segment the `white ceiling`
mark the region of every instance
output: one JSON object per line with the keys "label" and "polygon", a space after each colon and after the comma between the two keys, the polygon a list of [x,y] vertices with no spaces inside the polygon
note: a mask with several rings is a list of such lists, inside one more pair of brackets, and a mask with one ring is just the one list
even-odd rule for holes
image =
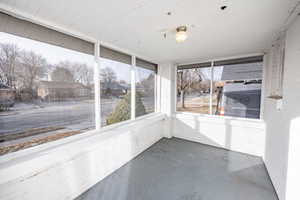
{"label": "white ceiling", "polygon": [[[298,0],[25,0],[1,0],[0,9],[31,16],[38,21],[46,21],[70,31],[78,32],[95,39],[100,40],[157,62],[189,62],[214,58],[256,53],[260,53],[267,49],[282,27],[287,19],[291,10]],[[188,30],[188,39],[183,43],[176,43],[173,35],[169,35],[166,40],[160,32],[162,29],[179,26],[180,25],[196,25]],[[224,12],[219,9],[225,3],[228,7]],[[171,16],[166,15],[168,11],[172,12]]]}

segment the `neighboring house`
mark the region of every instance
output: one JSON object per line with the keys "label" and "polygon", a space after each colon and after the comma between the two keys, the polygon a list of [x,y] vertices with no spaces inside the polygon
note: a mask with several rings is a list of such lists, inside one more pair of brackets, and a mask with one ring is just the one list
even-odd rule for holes
{"label": "neighboring house", "polygon": [[42,99],[43,100],[49,100],[53,101],[60,100],[65,100],[75,98],[87,98],[91,96],[91,88],[88,87],[80,83],[70,82],[49,81],[40,81],[38,87],[37,91],[38,97]]}
{"label": "neighboring house", "polygon": [[114,82],[107,84],[109,83],[105,83],[101,82],[101,95],[104,96],[114,96],[119,97],[125,95],[130,89],[130,85],[126,84],[127,83],[122,83]]}
{"label": "neighboring house", "polygon": [[15,90],[11,88],[10,87],[0,83],[0,105],[1,109],[3,107],[12,107],[14,105],[15,97]]}
{"label": "neighboring house", "polygon": [[225,81],[236,80],[261,80],[263,75],[263,70],[262,63],[247,63],[249,64],[237,65],[229,65],[224,67],[221,76],[221,80]]}
{"label": "neighboring house", "polygon": [[218,97],[217,114],[238,117],[259,118],[260,112],[261,89],[262,71],[262,63],[251,63],[246,65],[238,65],[228,66],[224,67],[221,77],[220,83],[217,87],[219,90]]}

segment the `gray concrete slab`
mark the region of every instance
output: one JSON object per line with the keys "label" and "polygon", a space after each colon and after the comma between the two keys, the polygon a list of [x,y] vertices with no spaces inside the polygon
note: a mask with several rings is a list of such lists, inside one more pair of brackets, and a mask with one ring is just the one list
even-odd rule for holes
{"label": "gray concrete slab", "polygon": [[204,145],[175,138],[170,139],[163,139],[154,145],[127,164],[100,182],[78,197],[76,200],[276,200],[278,199],[261,158]]}

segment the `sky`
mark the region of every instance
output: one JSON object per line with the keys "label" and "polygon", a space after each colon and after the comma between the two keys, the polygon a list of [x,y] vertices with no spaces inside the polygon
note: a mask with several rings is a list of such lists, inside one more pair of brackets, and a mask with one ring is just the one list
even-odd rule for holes
{"label": "sky", "polygon": [[[19,48],[23,50],[32,51],[43,56],[50,64],[56,64],[62,61],[66,61],[84,63],[88,65],[89,67],[93,68],[94,62],[94,56],[56,46],[41,42],[9,34],[0,31],[0,43],[11,43],[16,44]],[[108,66],[112,68],[115,72],[117,76],[118,80],[123,80],[130,84],[130,65],[102,58],[101,61],[101,68]],[[149,75],[149,70],[139,70],[136,80],[138,81],[145,78]]]}
{"label": "sky", "polygon": [[[108,66],[116,72],[118,80],[123,80],[130,84],[131,81],[131,69],[130,71],[131,65],[114,61],[102,58],[101,61],[101,68]],[[154,73],[151,71],[146,69],[140,68],[138,68],[136,75],[136,82],[140,82],[142,80],[146,78],[151,74],[149,73]]]}
{"label": "sky", "polygon": [[0,33],[0,42],[3,43],[12,43],[16,44],[19,48],[25,50],[32,51],[43,56],[43,57],[47,59],[48,63],[53,64],[55,64],[61,61],[69,60],[69,61],[86,63],[87,64],[92,67],[94,62],[93,56],[71,50],[56,46],[29,39],[20,37],[5,33],[1,32]]}

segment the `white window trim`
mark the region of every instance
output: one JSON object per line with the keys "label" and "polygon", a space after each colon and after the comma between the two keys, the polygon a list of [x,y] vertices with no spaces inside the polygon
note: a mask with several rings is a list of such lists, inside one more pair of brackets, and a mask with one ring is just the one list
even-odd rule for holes
{"label": "white window trim", "polygon": [[[154,111],[152,112],[157,113],[158,111],[158,91],[159,91],[157,87],[158,87],[159,83],[158,85],[157,71],[154,75]],[[158,72],[158,69],[157,70]]]}
{"label": "white window trim", "polygon": [[173,116],[179,115],[181,114],[186,115],[197,116],[205,118],[218,119],[224,119],[240,121],[255,122],[264,122],[264,120],[259,118],[260,119],[248,118],[239,117],[227,116],[222,116],[211,114],[213,115],[207,114],[196,113],[190,112],[186,112],[176,111],[174,115]]}
{"label": "white window trim", "polygon": [[[166,115],[158,113],[154,113],[151,115],[147,115],[133,121],[127,121],[126,123],[118,124],[114,127],[107,127],[100,131],[89,131],[82,134],[46,143],[4,155],[0,157],[0,167],[3,171],[0,183],[5,184],[27,177],[31,177],[31,174],[38,174],[43,171],[57,165],[63,164],[74,157],[82,155],[87,152],[107,141],[108,139],[127,135],[133,130],[140,129],[147,126],[151,126],[151,124],[155,124],[166,119]],[[32,163],[36,163],[39,165],[32,165]],[[15,171],[15,173],[10,173],[11,171]],[[24,169],[22,170],[16,170],[14,169]],[[78,148],[80,146],[83,148]]]}
{"label": "white window trim", "polygon": [[210,73],[211,73],[210,76],[211,76],[210,79],[211,77],[210,86],[210,98],[209,113],[211,115],[213,115],[212,111],[213,113],[212,103],[213,105],[212,97],[213,99],[213,88],[214,72],[214,61],[211,62]]}
{"label": "white window trim", "polygon": [[136,117],[136,108],[135,110],[136,106],[136,57],[134,56],[132,56],[132,60],[131,73],[131,120],[134,120]]}
{"label": "white window trim", "polygon": [[135,123],[135,121],[148,118],[158,114],[157,109],[157,97],[156,93],[157,89],[156,79],[157,75],[155,72],[154,83],[155,90],[154,95],[154,112],[148,113],[142,116],[136,118],[135,114],[135,110],[136,82],[136,56],[132,56],[131,75],[131,118],[128,120],[110,125],[102,126],[101,111],[101,95],[100,74],[101,62],[100,41],[94,43],[94,64],[93,68],[94,90],[94,97],[95,103],[94,101],[95,107],[94,111],[95,121],[95,129],[89,130],[79,134],[59,139],[54,141],[48,142],[31,147],[19,150],[18,151],[9,153],[1,156],[1,159],[9,155],[17,155],[22,154],[21,152],[28,150],[41,149],[38,147],[43,146],[52,147],[58,145],[56,144],[64,143],[67,141],[71,141],[76,140],[87,134],[101,131],[101,132],[115,128],[121,126],[126,125],[131,122]]}
{"label": "white window trim", "polygon": [[[146,114],[133,120],[127,120],[123,122],[118,123],[101,127],[101,107],[100,68],[101,64],[100,53],[100,44],[107,47],[118,51],[123,52],[129,55],[135,55],[142,59],[147,60],[151,60],[151,59],[133,52],[118,47],[109,43],[101,41],[95,38],[74,30],[70,29],[69,27],[59,26],[58,25],[29,14],[24,13],[18,10],[8,7],[3,7],[2,11],[6,13],[25,20],[48,28],[63,33],[67,35],[73,36],[86,41],[94,43],[95,47],[94,52],[94,59],[95,61],[93,69],[94,76],[95,102],[95,129],[84,132],[80,134],[67,137],[57,140],[45,143],[10,153],[0,156],[1,161],[8,156],[15,155],[21,155],[25,152],[35,152],[42,147],[46,146],[49,148],[54,147],[58,144],[63,143],[66,141],[75,141],[89,135],[92,136],[90,133],[100,132],[111,129],[115,128],[117,126],[125,125],[129,123],[134,123],[138,120],[150,118],[154,116],[159,116],[158,109],[157,110],[158,105],[157,90],[158,92],[157,83],[157,73],[155,73],[155,92],[154,101],[155,103],[154,112]],[[157,63],[157,60],[152,62]],[[98,76],[95,75],[98,74]]]}
{"label": "white window trim", "polygon": [[101,128],[101,94],[100,75],[100,69],[101,65],[100,56],[100,43],[98,42],[97,41],[94,45],[95,49],[94,56],[95,61],[94,68],[94,86],[95,110],[95,124],[96,130],[100,130]]}
{"label": "white window trim", "polygon": [[[62,33],[68,35],[90,42],[94,43],[95,47],[94,54],[94,58],[97,63],[98,67],[96,70],[100,70],[100,44],[108,48],[109,48],[125,53],[129,55],[135,55],[135,56],[145,60],[152,60],[152,59],[144,56],[132,51],[127,50],[129,49],[124,49],[107,42],[101,41],[94,37],[92,37],[81,32],[79,32],[64,26],[60,26],[54,23],[52,23],[36,16],[22,12],[19,10],[14,9],[10,7],[5,7],[5,6],[0,10],[3,12],[18,18],[20,18],[35,24],[40,25],[45,27]],[[95,109],[95,112],[100,111],[97,113],[100,113],[98,117],[97,118],[99,118],[98,123],[98,129],[101,129],[101,102],[96,103],[98,104],[99,108]],[[96,96],[100,95],[100,82],[99,83],[99,89],[97,92],[96,90],[96,86],[94,86],[95,90],[95,96],[98,92],[98,95]],[[97,130],[97,128],[96,113],[95,116],[95,122],[96,122],[95,126],[96,126],[95,130]],[[155,104],[154,112],[157,112],[157,105]],[[96,50],[99,45],[99,56],[96,51]],[[157,60],[153,60],[154,64],[159,62]],[[157,100],[156,95],[155,97],[155,103]],[[95,72],[95,67],[96,63],[94,66],[94,72]],[[94,80],[95,78],[95,73],[94,74]]]}
{"label": "white window trim", "polygon": [[[174,98],[175,100],[174,108],[175,110],[173,117],[176,117],[177,114],[181,114],[197,116],[210,118],[221,119],[239,120],[253,122],[262,122],[265,120],[263,119],[264,113],[264,100],[265,80],[266,76],[265,72],[266,66],[266,57],[264,54],[259,53],[255,54],[251,54],[243,55],[232,57],[227,57],[210,60],[199,61],[199,63],[204,62],[211,62],[211,77],[210,86],[212,89],[214,61],[223,60],[239,58],[251,56],[263,56],[263,75],[262,79],[261,96],[260,102],[261,104],[260,111],[260,115],[258,119],[248,118],[238,117],[228,116],[224,116],[216,115],[212,114],[212,108],[211,110],[212,105],[211,103],[212,99],[210,95],[210,112],[211,113],[207,114],[188,112],[177,111],[177,75],[178,67],[179,65],[188,64],[193,64],[198,62],[186,63],[177,63],[175,66],[176,73],[174,74],[175,86],[174,88],[175,92]],[[213,91],[210,88],[211,92]]]}
{"label": "white window trim", "polygon": [[67,144],[67,145],[71,145],[76,142],[87,139],[96,135],[103,134],[110,131],[116,130],[125,126],[134,126],[138,124],[142,126],[146,124],[151,123],[151,121],[163,120],[167,117],[166,116],[165,114],[157,113],[150,113],[146,115],[144,115],[139,117],[134,120],[128,120],[117,123],[107,126],[103,127],[99,130],[90,130],[82,133],[67,137],[52,141],[44,143],[31,147],[23,149],[0,156],[0,165],[7,163],[13,162],[17,159],[21,159],[20,160],[21,163],[25,157],[30,156],[37,157],[43,154],[48,151],[52,150]]}
{"label": "white window trim", "polygon": [[[137,118],[136,115],[136,74],[137,70],[136,61],[136,57],[137,56],[131,55],[132,59],[132,62],[130,70],[131,70],[131,116],[129,120],[125,120],[125,121],[114,124],[103,126],[102,127],[101,119],[102,121],[101,112],[101,92],[100,77],[101,59],[100,42],[97,42],[93,45],[95,45],[94,60],[95,58],[94,73],[94,86],[95,92],[94,90],[95,96],[95,130],[101,130],[104,128],[108,127],[112,127],[115,125],[121,124],[130,120],[134,120]],[[154,82],[154,112],[145,114],[145,115],[138,117],[138,118],[146,116],[150,116],[153,114],[158,112],[157,109],[157,73],[155,73]]]}
{"label": "white window trim", "polygon": [[267,60],[268,58],[266,54],[264,54],[263,57],[263,74],[262,85],[261,92],[260,109],[260,119],[263,119],[264,117],[264,113],[265,107],[264,103],[266,92],[266,83],[267,77],[266,73],[268,61]]}

